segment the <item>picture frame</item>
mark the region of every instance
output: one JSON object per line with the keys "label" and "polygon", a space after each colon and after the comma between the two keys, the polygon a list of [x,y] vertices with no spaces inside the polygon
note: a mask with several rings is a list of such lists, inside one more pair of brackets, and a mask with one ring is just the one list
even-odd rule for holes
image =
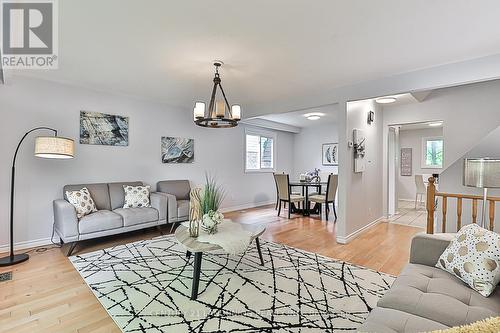
{"label": "picture frame", "polygon": [[163,164],[173,164],[190,163],[194,163],[194,139],[190,138],[169,137],[165,136],[161,138],[161,158]]}
{"label": "picture frame", "polygon": [[322,144],[322,165],[325,166],[338,166],[338,143],[326,143]]}

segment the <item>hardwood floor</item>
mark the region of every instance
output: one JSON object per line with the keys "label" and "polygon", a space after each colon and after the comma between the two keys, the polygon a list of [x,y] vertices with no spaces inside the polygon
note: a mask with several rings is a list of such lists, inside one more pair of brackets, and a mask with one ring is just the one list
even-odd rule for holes
{"label": "hardwood floor", "polygon": [[[30,250],[31,260],[16,266],[0,268],[0,273],[10,271],[14,272],[12,281],[0,282],[0,332],[14,332],[19,333],[30,332],[120,332],[59,247],[46,249]],[[422,231],[418,228],[388,223],[381,223],[365,232],[346,246],[335,242],[335,223],[331,220],[327,222],[316,217],[304,217],[294,214],[290,220],[284,217],[277,217],[273,205],[229,213],[225,216],[241,223],[269,223],[266,232],[262,238],[341,260],[360,265],[391,274],[397,275],[408,260],[410,242],[413,235]],[[116,245],[159,236],[159,231],[155,229],[148,230],[83,242],[76,248],[76,254],[89,252]],[[67,251],[66,245],[62,250]]]}

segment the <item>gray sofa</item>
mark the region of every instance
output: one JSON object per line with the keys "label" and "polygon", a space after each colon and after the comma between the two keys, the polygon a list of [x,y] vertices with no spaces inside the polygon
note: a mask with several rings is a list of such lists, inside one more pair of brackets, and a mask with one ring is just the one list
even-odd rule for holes
{"label": "gray sofa", "polygon": [[191,187],[189,180],[167,180],[165,181],[161,181],[157,183],[157,193],[164,195],[167,200],[168,210],[167,219],[169,223],[173,223],[187,221],[189,218],[189,204]]}
{"label": "gray sofa", "polygon": [[396,333],[403,332],[427,332],[471,323],[488,317],[500,315],[500,290],[498,286],[491,296],[486,298],[481,295],[457,278],[442,270],[434,267],[449,243],[454,234],[419,234],[412,239],[410,262],[395,281],[391,288],[379,301],[376,308],[371,312],[363,326],[358,329],[359,332]]}
{"label": "gray sofa", "polygon": [[[63,193],[64,199],[54,200],[53,204],[55,228],[55,231],[64,243],[73,243],[68,252],[68,257],[72,253],[78,241],[111,235],[161,225],[167,223],[167,199],[163,194],[153,193],[150,194],[150,202],[152,207],[142,208],[123,208],[125,195],[123,185],[139,186],[144,184],[141,182],[121,182],[119,183],[110,183],[67,185],[63,187]],[[81,190],[84,186],[88,189],[97,207],[98,211],[83,217],[78,221],[75,209],[66,199],[66,191]]]}

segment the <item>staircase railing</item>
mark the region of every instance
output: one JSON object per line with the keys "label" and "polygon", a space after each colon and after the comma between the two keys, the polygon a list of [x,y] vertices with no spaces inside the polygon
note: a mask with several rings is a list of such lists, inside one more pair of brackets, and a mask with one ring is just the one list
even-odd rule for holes
{"label": "staircase railing", "polygon": [[[434,234],[434,217],[437,206],[437,197],[441,197],[441,209],[442,217],[441,232],[445,233],[446,231],[447,214],[448,198],[456,198],[457,202],[456,209],[456,213],[457,221],[456,226],[457,232],[462,226],[462,209],[464,200],[472,200],[472,222],[477,224],[478,210],[478,202],[484,200],[482,196],[466,194],[459,194],[440,192],[436,192],[435,180],[432,176],[428,179],[429,183],[427,189],[427,202],[426,206],[427,210],[427,234]],[[495,222],[495,206],[496,202],[500,201],[500,197],[488,196],[487,200],[489,204],[489,212],[488,216],[489,222],[488,229],[493,231]]]}

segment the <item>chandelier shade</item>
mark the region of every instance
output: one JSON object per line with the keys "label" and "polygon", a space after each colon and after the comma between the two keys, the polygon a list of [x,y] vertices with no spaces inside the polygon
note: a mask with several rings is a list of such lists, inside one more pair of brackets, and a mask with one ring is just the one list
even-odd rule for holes
{"label": "chandelier shade", "polygon": [[[209,104],[207,109],[205,102],[196,102],[193,111],[195,125],[212,128],[229,128],[237,126],[241,118],[241,105],[230,105],[221,84],[221,79],[219,73],[219,69],[222,65],[222,61],[217,61],[214,63],[215,69],[215,75],[213,79],[213,87]],[[223,98],[222,100],[216,100],[217,90],[219,89]]]}

